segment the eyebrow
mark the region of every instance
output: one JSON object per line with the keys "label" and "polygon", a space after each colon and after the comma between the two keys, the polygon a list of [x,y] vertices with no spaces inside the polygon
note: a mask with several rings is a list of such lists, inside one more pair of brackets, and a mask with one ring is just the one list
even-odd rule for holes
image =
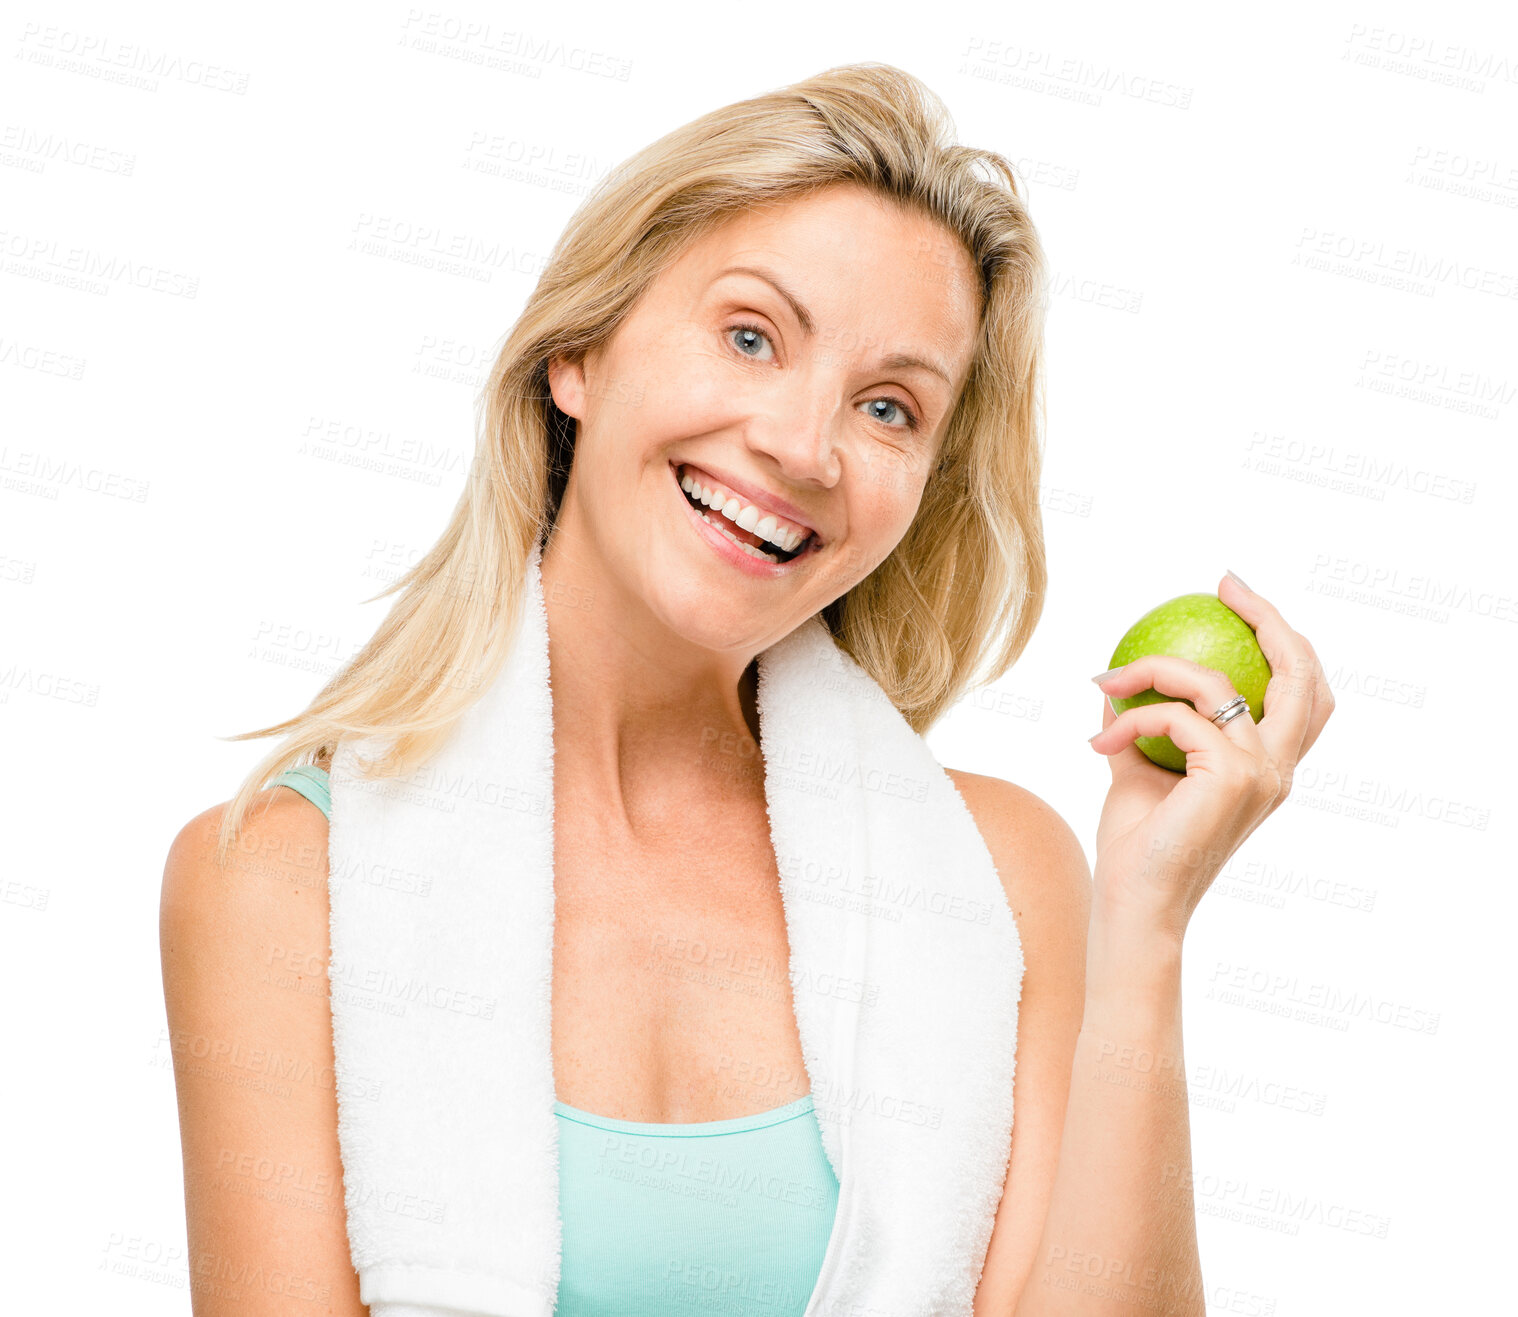
{"label": "eyebrow", "polygon": [[[788,304],[805,333],[809,336],[815,333],[815,322],[805,306],[772,272],[760,267],[741,265],[725,268],[718,277],[734,274],[742,274],[752,276],[770,284]],[[909,353],[893,353],[883,358],[878,365],[884,369],[902,369],[913,368],[924,370],[937,376],[952,389],[954,384],[947,371],[937,363]]]}

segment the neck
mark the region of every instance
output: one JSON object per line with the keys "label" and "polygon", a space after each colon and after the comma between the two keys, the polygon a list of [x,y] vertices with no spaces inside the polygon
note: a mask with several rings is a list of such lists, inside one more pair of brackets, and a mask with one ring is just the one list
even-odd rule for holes
{"label": "neck", "polygon": [[611,574],[551,541],[542,556],[542,584],[546,614],[553,703],[556,787],[593,806],[597,821],[622,824],[633,834],[669,829],[681,804],[763,789],[755,656],[746,652],[716,651],[694,644],[665,626],[640,597],[629,596]]}

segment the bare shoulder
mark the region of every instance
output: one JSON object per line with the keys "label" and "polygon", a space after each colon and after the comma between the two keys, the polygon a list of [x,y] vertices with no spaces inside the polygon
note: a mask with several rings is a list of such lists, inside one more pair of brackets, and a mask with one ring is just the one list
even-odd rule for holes
{"label": "bare shoulder", "polygon": [[195,1295],[195,1316],[236,1312],[244,1317],[287,1311],[292,1297],[316,1303],[335,1317],[358,1317],[365,1312],[348,1249],[339,1145],[328,980],[327,820],[318,808],[285,786],[255,795],[239,839],[223,864],[215,846],[226,803],[202,812],[182,827],[169,847],[159,900],[163,987],[179,1114],[191,1274],[254,1273],[283,1276],[289,1282],[281,1289],[219,1292],[214,1285]]}
{"label": "bare shoulder", "polygon": [[225,863],[217,855],[217,839],[228,802],[210,808],[187,822],[173,839],[166,859],[160,894],[160,936],[167,989],[195,981],[187,976],[216,971],[212,957],[259,955],[264,960],[259,968],[273,971],[284,958],[275,950],[312,949],[324,962],[327,924],[328,822],[322,811],[288,787],[280,786],[256,794]]}
{"label": "bare shoulder", "polygon": [[161,893],[161,912],[192,917],[220,911],[227,915],[238,909],[247,914],[262,902],[282,906],[299,894],[312,893],[326,899],[328,822],[322,811],[288,787],[279,786],[255,794],[225,865],[217,857],[217,836],[229,801],[209,808],[186,823],[173,839],[167,856]]}
{"label": "bare shoulder", "polygon": [[1081,843],[1067,821],[1048,803],[1028,789],[999,778],[952,769],[945,769],[965,802],[991,854],[1020,927],[1029,909],[1046,918],[1062,922],[1076,921],[1083,931],[1089,918],[1091,898],[1091,872]]}

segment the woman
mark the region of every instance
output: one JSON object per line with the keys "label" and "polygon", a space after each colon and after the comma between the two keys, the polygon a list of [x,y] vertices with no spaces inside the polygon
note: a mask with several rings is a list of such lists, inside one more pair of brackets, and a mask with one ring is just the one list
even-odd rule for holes
{"label": "woman", "polygon": [[[787,923],[768,824],[756,687],[758,657],[816,617],[919,735],[974,684],[1004,673],[1026,645],[1041,610],[1046,573],[1038,502],[1043,256],[1010,169],[1000,157],[953,144],[941,106],[917,80],[888,66],[856,64],[712,113],[645,149],[605,183],[572,220],[488,381],[480,446],[463,497],[439,543],[392,588],[401,595],[373,639],[300,716],[247,736],[287,735],[230,800],[187,824],[170,851],[162,893],[164,973],[180,1103],[192,1276],[203,1277],[196,1313],[279,1311],[296,1284],[334,1313],[364,1312],[346,1224],[330,1019],[320,980],[330,951],[323,775],[341,738],[390,736],[380,774],[404,774],[442,747],[504,663],[537,549],[553,687],[552,1057],[562,1149],[586,1126],[636,1139],[720,1137],[730,1159],[783,1157],[811,1211],[798,1215],[754,1198],[681,1215],[675,1194],[616,1187],[617,1222],[589,1215],[615,1188],[566,1152],[560,1313],[684,1311],[717,1272],[754,1279],[728,1311],[809,1313],[838,1187],[822,1154],[790,985],[714,969],[698,945],[733,967],[787,965]],[[948,769],[993,859],[1024,950],[1010,1154],[994,1220],[975,1221],[974,1314],[1108,1312],[1122,1286],[1161,1311],[1201,1313],[1180,1020],[1180,949],[1191,912],[1230,854],[1279,803],[1334,705],[1311,646],[1231,574],[1219,596],[1254,628],[1274,672],[1262,721],[1221,713],[1236,695],[1224,675],[1167,657],[1144,658],[1100,680],[1106,697],[1154,689],[1179,698],[1114,715],[1106,698],[1094,746],[1113,767],[1092,874],[1068,825],[1029,790]],[[310,1083],[247,1084],[195,1062],[214,1048],[229,1056],[261,1048],[310,1063]],[[1167,734],[1188,754],[1184,776],[1153,766],[1132,742]],[[277,1294],[225,1296],[232,1266],[284,1278]],[[617,1240],[636,1223],[638,1239],[668,1242],[656,1279]],[[1167,1084],[1116,1069],[1124,1056],[1148,1053]],[[252,1168],[281,1167],[272,1193]]]}

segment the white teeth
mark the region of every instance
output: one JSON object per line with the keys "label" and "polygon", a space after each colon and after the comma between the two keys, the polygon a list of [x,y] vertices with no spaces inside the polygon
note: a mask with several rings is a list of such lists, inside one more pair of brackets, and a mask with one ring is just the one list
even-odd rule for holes
{"label": "white teeth", "polygon": [[779,559],[756,548],[737,538],[726,526],[707,514],[701,514],[706,521],[714,526],[717,530],[750,555],[771,563],[778,563]]}
{"label": "white teeth", "polygon": [[[806,539],[805,535],[780,528],[778,520],[773,514],[761,513],[755,506],[743,504],[737,497],[729,496],[724,503],[716,502],[719,496],[714,489],[705,488],[687,473],[680,476],[680,487],[701,504],[710,508],[739,527],[752,532],[787,552],[793,552]],[[732,536],[736,543],[763,557],[768,556]]]}

